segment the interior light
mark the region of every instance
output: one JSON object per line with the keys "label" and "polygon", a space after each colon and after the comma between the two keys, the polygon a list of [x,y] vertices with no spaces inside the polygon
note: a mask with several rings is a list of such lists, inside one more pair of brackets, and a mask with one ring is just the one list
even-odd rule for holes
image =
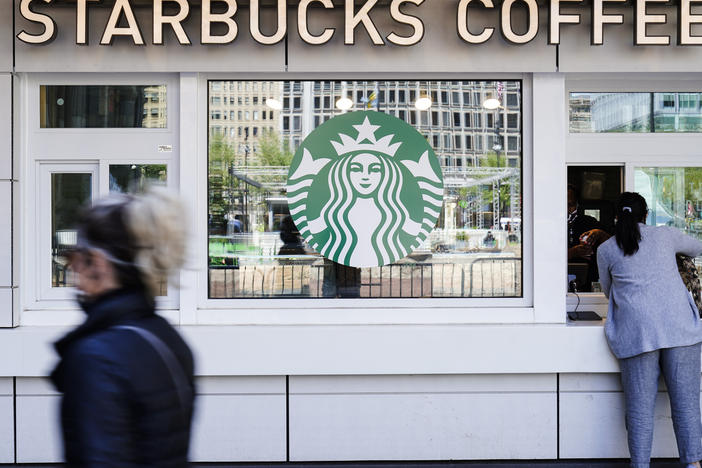
{"label": "interior light", "polygon": [[266,105],[271,108],[275,110],[281,110],[283,107],[282,103],[278,99],[272,98],[268,98],[266,101]]}
{"label": "interior light", "polygon": [[336,101],[336,107],[341,110],[348,110],[352,108],[353,106],[353,101],[347,97],[342,97]]}
{"label": "interior light", "polygon": [[417,99],[415,103],[415,107],[419,110],[424,111],[428,109],[432,106],[432,102],[430,98],[426,96],[423,96],[418,99]]}
{"label": "interior light", "polygon": [[486,109],[490,110],[494,110],[500,107],[500,102],[498,99],[494,98],[487,98],[482,104],[482,106]]}

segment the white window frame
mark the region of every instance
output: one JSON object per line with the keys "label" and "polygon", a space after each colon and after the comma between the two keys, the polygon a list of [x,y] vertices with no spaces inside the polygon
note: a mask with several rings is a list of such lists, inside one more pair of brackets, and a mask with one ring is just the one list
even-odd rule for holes
{"label": "white window frame", "polygon": [[52,287],[52,256],[51,252],[52,238],[51,220],[52,196],[52,174],[91,174],[91,200],[96,200],[99,196],[98,162],[53,162],[37,161],[36,187],[43,187],[36,198],[36,208],[34,212],[37,214],[36,231],[37,247],[35,251],[34,268],[40,274],[35,277],[37,294],[37,301],[74,301],[76,292],[74,287]]}
{"label": "white window frame", "polygon": [[[634,191],[634,167],[702,167],[702,152],[700,145],[702,133],[569,133],[569,96],[571,92],[676,92],[695,91],[702,92],[702,75],[693,73],[658,74],[601,74],[573,74],[568,77],[565,88],[566,124],[566,161],[567,165],[592,166],[617,165],[624,167],[624,191]],[[603,293],[581,293],[579,310],[594,310],[602,315],[606,315],[608,302]],[[567,293],[567,310],[573,310],[578,300],[574,294]],[[563,193],[564,201],[567,193]],[[564,279],[564,292],[566,288]]]}
{"label": "white window frame", "polygon": [[[244,75],[200,74],[188,78],[189,85],[181,81],[181,94],[189,86],[191,99],[197,96],[197,102],[191,101],[197,112],[188,112],[181,107],[183,128],[187,127],[186,118],[197,130],[197,172],[181,167],[181,175],[199,173],[197,179],[190,178],[190,183],[196,184],[198,205],[192,216],[197,219],[195,240],[196,254],[193,258],[197,271],[197,297],[191,299],[197,308],[194,316],[188,319],[196,323],[231,324],[257,323],[262,324],[358,324],[383,323],[533,323],[537,321],[553,321],[548,318],[538,318],[534,310],[533,213],[532,197],[533,162],[531,140],[531,92],[531,76],[518,74],[487,76],[460,75],[460,80],[521,80],[523,122],[522,201],[523,234],[522,241],[522,298],[390,298],[368,299],[358,298],[338,299],[334,298],[286,299],[209,299],[207,271],[207,201],[208,81],[213,80],[320,81],[339,79],[355,79],[348,76],[332,76],[316,75],[312,77],[274,74],[263,75]],[[395,76],[363,77],[364,80],[444,80],[445,76],[437,77],[418,74],[407,78],[399,73]],[[188,184],[181,178],[181,188]],[[182,97],[180,105],[187,105]]]}
{"label": "white window frame", "polygon": [[[109,194],[108,172],[110,164],[167,164],[167,187],[177,189],[180,178],[178,135],[180,130],[179,97],[179,81],[176,74],[136,73],[111,74],[105,73],[84,74],[72,73],[19,73],[20,130],[18,149],[22,155],[20,170],[22,180],[36,181],[22,186],[22,204],[26,212],[31,212],[27,207],[36,207],[39,214],[41,200],[50,198],[50,189],[40,184],[41,168],[56,165],[62,169],[54,172],[62,172],[63,168],[90,165],[95,168],[93,179],[93,199]],[[166,84],[167,114],[166,128],[40,128],[40,85],[147,85]],[[24,285],[21,302],[20,325],[60,325],[81,322],[84,316],[75,302],[75,288],[48,288],[61,291],[47,291],[42,289],[46,274],[42,269],[50,268],[50,244],[47,253],[35,248],[41,242],[46,243],[46,235],[40,230],[47,229],[45,216],[23,216],[20,228],[24,242],[21,246],[22,257],[21,278]],[[168,296],[157,298],[157,310],[175,323],[179,318],[179,291],[169,285]],[[138,142],[128,150],[116,149],[113,141]],[[170,144],[172,152],[160,153],[157,149],[160,143]],[[146,145],[139,147],[142,138]],[[77,151],[70,151],[71,143]]]}

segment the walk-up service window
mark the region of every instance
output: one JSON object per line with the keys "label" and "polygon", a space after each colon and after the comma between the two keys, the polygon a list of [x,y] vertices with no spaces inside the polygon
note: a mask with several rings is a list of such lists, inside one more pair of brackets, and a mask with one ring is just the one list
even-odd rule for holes
{"label": "walk-up service window", "polygon": [[[585,246],[588,242],[580,236],[591,229],[602,229],[610,235],[614,234],[614,202],[622,191],[637,191],[646,199],[649,209],[647,224],[659,226],[673,226],[691,235],[702,238],[702,168],[698,167],[697,147],[693,145],[695,153],[682,151],[684,134],[702,132],[702,93],[677,91],[635,92],[569,92],[569,134],[582,136],[580,142],[588,141],[589,159],[595,161],[610,160],[610,165],[572,166],[568,167],[568,203],[569,207],[568,256],[568,270],[570,291],[599,292],[596,265],[596,245]],[[644,146],[656,148],[656,155]]]}
{"label": "walk-up service window", "polygon": [[[522,232],[522,90],[521,81],[402,81],[208,81],[208,114],[209,142],[208,175],[208,273],[210,298],[296,297],[301,298],[357,297],[366,298],[425,297],[523,297]],[[307,235],[313,220],[300,220],[301,200],[316,197],[305,189],[310,182],[289,183],[289,172],[294,159],[304,158],[306,171],[329,163],[330,167],[349,153],[358,155],[334,175],[320,203],[329,203],[329,211],[344,213],[344,208],[363,202],[364,183],[371,187],[374,177],[391,185],[396,177],[420,180],[422,165],[436,167],[437,174],[419,182],[425,204],[424,212],[402,209],[407,192],[399,191],[368,211],[379,216],[353,221],[353,214],[340,214],[338,232],[350,246],[366,231],[372,234],[381,232],[384,219],[401,219],[409,233],[414,225],[425,234],[419,244],[408,246],[406,254],[387,264],[359,268],[343,265],[319,254],[324,248]],[[356,111],[376,111],[409,124],[417,135],[416,144],[404,142],[397,131],[389,138],[377,113],[329,136],[328,148],[317,150],[304,141],[310,134],[332,118]],[[403,164],[403,153],[424,145],[433,151],[435,160],[420,159]],[[378,245],[378,259],[384,254]]]}
{"label": "walk-up service window", "polygon": [[615,203],[622,190],[624,178],[623,166],[569,166],[567,191],[568,209],[568,283],[570,292],[600,292],[599,281],[596,260],[597,247],[614,233],[615,213]]}

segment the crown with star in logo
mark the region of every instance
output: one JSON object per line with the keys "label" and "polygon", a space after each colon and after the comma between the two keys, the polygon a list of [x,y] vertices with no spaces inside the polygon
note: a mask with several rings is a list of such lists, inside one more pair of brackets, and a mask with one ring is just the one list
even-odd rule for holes
{"label": "crown with star in logo", "polygon": [[382,153],[392,157],[401,145],[401,142],[391,143],[394,136],[393,134],[387,135],[377,140],[374,133],[380,126],[371,124],[367,116],[362,125],[352,125],[358,132],[357,138],[355,139],[348,135],[344,134],[338,134],[342,142],[332,141],[330,142],[334,147],[339,156],[355,151],[364,150]]}

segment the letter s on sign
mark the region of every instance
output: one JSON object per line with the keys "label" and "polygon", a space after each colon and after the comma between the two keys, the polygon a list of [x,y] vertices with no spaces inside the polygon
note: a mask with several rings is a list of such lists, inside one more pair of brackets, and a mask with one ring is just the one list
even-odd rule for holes
{"label": "letter s on sign", "polygon": [[[47,44],[54,40],[56,36],[56,25],[53,19],[46,15],[35,12],[30,9],[31,0],[21,0],[20,7],[20,12],[23,18],[29,21],[42,24],[44,27],[44,32],[39,35],[32,35],[23,30],[16,37],[23,42],[30,44]],[[52,0],[42,0],[46,3],[51,3]]]}

